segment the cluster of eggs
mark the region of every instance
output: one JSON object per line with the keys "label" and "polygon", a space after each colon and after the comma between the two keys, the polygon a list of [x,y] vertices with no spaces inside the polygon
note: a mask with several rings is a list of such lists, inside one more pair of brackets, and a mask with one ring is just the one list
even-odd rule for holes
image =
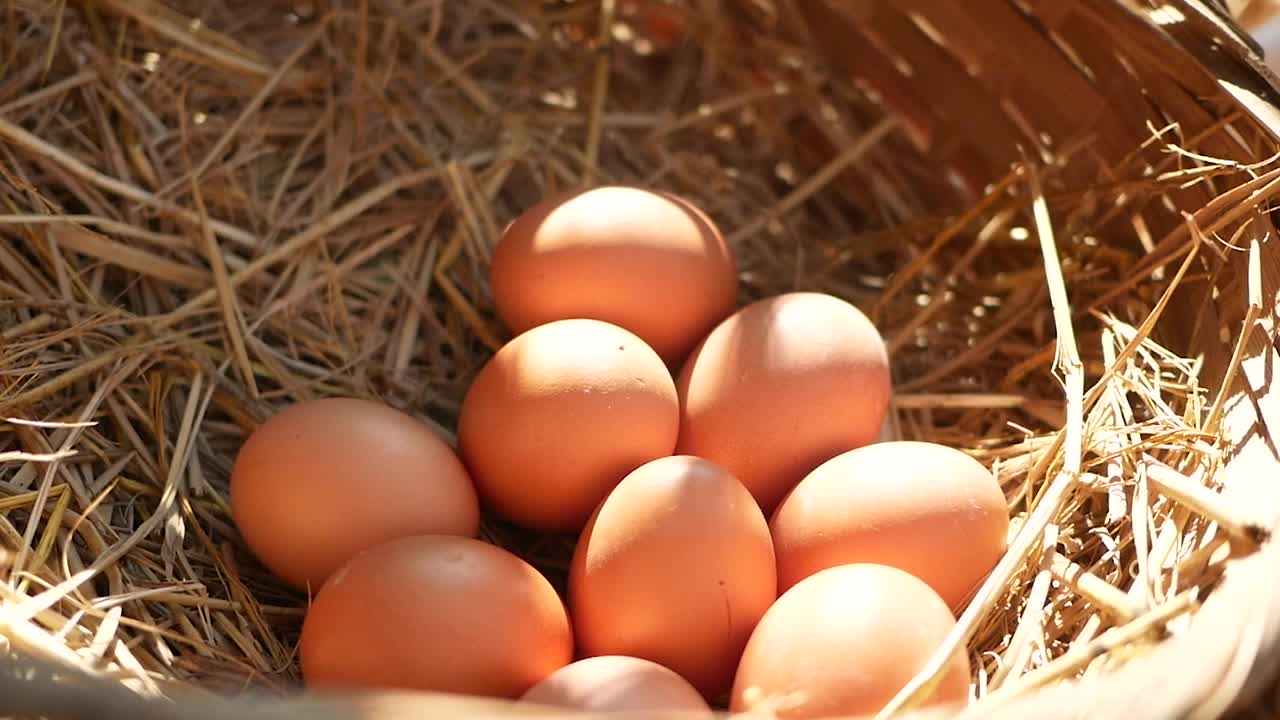
{"label": "cluster of eggs", "polygon": [[[891,399],[888,352],[874,324],[854,306],[829,294],[791,291],[737,307],[738,268],[729,247],[708,215],[679,196],[632,187],[605,187],[554,197],[522,213],[503,233],[488,269],[495,306],[516,335],[479,369],[460,408],[457,451],[424,422],[379,403],[342,397],[299,403],[281,411],[253,432],[236,458],[231,489],[233,515],[249,548],[281,579],[316,593],[304,623],[300,651],[304,680],[313,688],[409,688],[500,697],[590,710],[703,709],[723,701],[734,711],[788,696],[781,716],[810,717],[875,711],[915,674],[954,622],[954,613],[1003,552],[1008,524],[1006,501],[991,472],[965,453],[933,443],[878,440]],[[477,538],[482,508],[530,530],[577,536],[564,597],[524,558]],[[968,662],[960,656],[933,697],[958,701],[968,690]]]}

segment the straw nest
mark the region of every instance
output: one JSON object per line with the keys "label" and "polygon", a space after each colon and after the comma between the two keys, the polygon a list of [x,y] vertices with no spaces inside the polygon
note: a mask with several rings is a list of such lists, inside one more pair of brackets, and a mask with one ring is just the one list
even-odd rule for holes
{"label": "straw nest", "polygon": [[[1174,287],[1200,272],[1199,256],[1250,252],[1243,230],[1259,219],[1257,189],[1278,171],[1190,154],[1178,127],[1150,128],[1162,158],[1154,168],[1119,165],[1089,193],[1062,189],[1059,170],[1089,150],[1083,145],[1019,164],[970,207],[957,207],[935,168],[915,160],[905,131],[821,64],[806,41],[787,30],[785,2],[711,3],[637,16],[637,3],[355,2],[349,4],[10,0],[0,12],[0,395],[0,565],[0,647],[111,679],[140,693],[182,697],[200,689],[290,694],[298,680],[295,641],[307,599],[281,587],[247,555],[228,516],[227,475],[240,442],[278,406],[329,394],[377,398],[429,420],[450,438],[467,381],[508,335],[495,318],[484,280],[489,250],[505,222],[552,190],[585,183],[635,182],[689,196],[720,223],[740,257],[744,300],[790,289],[818,289],[850,299],[874,317],[892,350],[897,391],[893,433],[962,447],[997,471],[1020,534],[952,638],[972,655],[974,695],[986,703],[1126,661],[1173,632],[1215,586],[1227,556],[1252,550],[1264,535],[1215,494],[1225,394],[1200,384],[1200,361],[1175,354],[1153,329]],[[1133,250],[1094,234],[1171,191],[1207,183],[1221,196],[1162,240],[1129,223]],[[562,581],[569,540],[529,535],[491,521],[484,531]]]}

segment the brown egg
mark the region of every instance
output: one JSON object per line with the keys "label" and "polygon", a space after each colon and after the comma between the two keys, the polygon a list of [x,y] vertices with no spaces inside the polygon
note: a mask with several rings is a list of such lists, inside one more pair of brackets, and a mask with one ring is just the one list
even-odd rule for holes
{"label": "brown egg", "polygon": [[[869,717],[883,708],[922,668],[956,622],[943,601],[925,583],[900,570],[870,563],[833,567],[807,578],[783,594],[762,618],[747,644],[738,668],[731,697],[731,711],[742,712],[773,707],[779,719]],[[969,665],[967,656],[959,653],[947,669],[929,704],[963,702],[969,694]]]}
{"label": "brown egg", "polygon": [[779,586],[782,591],[824,568],[853,563],[876,563],[900,568],[924,580],[954,609],[958,610],[1004,553],[1009,524],[1006,500],[994,476],[978,461],[956,449],[932,443],[901,441],[875,444],[844,453],[818,467],[795,488],[774,513],[770,526],[777,556]]}
{"label": "brown egg", "polygon": [[520,701],[544,706],[596,712],[667,712],[682,711],[710,715],[710,709],[700,694],[683,678],[671,670],[648,660],[624,656],[598,656],[577,661],[553,673],[524,694]]}
{"label": "brown egg", "polygon": [[484,503],[505,517],[530,529],[569,532],[580,530],[595,507],[625,475],[646,462],[672,453],[678,431],[678,407],[673,380],[658,355],[636,336],[616,326],[595,320],[576,319],[553,322],[521,334],[499,350],[476,377],[464,400],[459,426],[460,452]]}
{"label": "brown egg", "polygon": [[737,290],[736,264],[729,248],[710,217],[687,201],[672,194],[622,186],[608,186],[557,195],[527,210],[506,228],[495,249],[490,268],[490,282],[496,307],[507,325],[516,333],[551,321],[574,318],[591,318],[616,324],[638,335],[668,362],[678,362],[712,326],[733,311]]}
{"label": "brown egg", "polygon": [[427,533],[475,536],[479,522],[478,500],[467,472],[448,444],[423,422],[384,404],[354,398],[332,398],[298,403],[280,411],[253,432],[238,453],[231,476],[230,491],[232,515],[250,550],[275,574],[295,587],[317,589],[329,574],[361,550],[397,537]]}
{"label": "brown egg", "polygon": [[774,557],[765,519],[744,486],[718,466],[700,458],[677,456],[654,460],[627,476],[600,506],[580,538],[570,569],[568,598],[582,655],[626,655],[651,660],[678,672],[709,699],[728,689],[741,649],[756,622],[777,596]]}
{"label": "brown egg", "polygon": [[837,454],[872,442],[880,430],[892,392],[886,348],[874,326],[856,307],[833,296],[799,291],[751,303],[718,325],[688,359],[677,381],[682,416],[677,453],[696,455],[721,464],[750,490],[766,514],[811,470]]}
{"label": "brown egg", "polygon": [[393,541],[362,552],[337,571],[318,593],[304,621],[300,644],[301,667],[307,687],[330,690],[403,689],[515,698],[572,660],[572,634],[563,604],[552,586],[537,570],[505,550],[474,539],[451,536],[417,536]]}

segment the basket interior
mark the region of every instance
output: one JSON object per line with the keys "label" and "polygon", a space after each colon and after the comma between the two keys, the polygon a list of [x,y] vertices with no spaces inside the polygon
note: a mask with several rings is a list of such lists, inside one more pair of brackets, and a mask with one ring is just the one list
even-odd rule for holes
{"label": "basket interior", "polygon": [[[5,9],[0,50],[13,69],[0,79],[0,396],[0,434],[0,606],[13,612],[0,628],[11,649],[109,675],[140,693],[187,697],[199,689],[290,696],[298,681],[294,647],[305,598],[276,584],[242,547],[227,512],[226,479],[238,444],[271,410],[300,399],[339,394],[378,398],[429,421],[450,439],[466,383],[508,335],[495,316],[484,280],[489,250],[505,222],[552,191],[586,182],[643,183],[689,196],[718,222],[740,257],[744,301],[791,289],[823,290],[855,302],[875,319],[892,351],[897,401],[888,435],[961,446],[998,471],[1017,527],[1065,464],[1058,442],[1070,423],[1035,201],[1044,200],[1086,383],[1127,387],[1122,410],[1088,413],[1082,470],[1100,480],[1074,493],[1054,521],[1059,541],[1027,558],[996,596],[969,643],[977,698],[1005,689],[1195,589],[1199,612],[1174,616],[1053,680],[1082,676],[1079,685],[1020,690],[1003,712],[1131,714],[1140,710],[1217,711],[1266,682],[1274,639],[1275,553],[1223,541],[1222,519],[1264,532],[1280,518],[1273,430],[1280,422],[1272,387],[1279,274],[1268,207],[1277,191],[1275,89],[1240,35],[1207,3],[973,0],[969,3],[746,0],[677,5],[620,0],[604,24],[595,3],[98,2],[80,5],[17,0]],[[483,532],[562,583],[572,538],[536,536],[490,518]],[[1138,467],[1150,455],[1222,501],[1208,517],[1149,487]],[[1237,343],[1252,297],[1261,299],[1254,328]],[[1177,281],[1149,338],[1143,322]],[[1155,678],[1178,678],[1174,692],[1150,693]]]}

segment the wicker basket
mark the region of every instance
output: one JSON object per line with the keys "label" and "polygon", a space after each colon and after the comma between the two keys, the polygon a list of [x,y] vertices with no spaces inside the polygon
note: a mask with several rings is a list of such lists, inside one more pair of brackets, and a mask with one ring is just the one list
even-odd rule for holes
{"label": "wicker basket", "polygon": [[[1225,134],[1209,140],[1210,128],[1226,124],[1240,128],[1268,156],[1280,130],[1276,78],[1261,63],[1249,38],[1235,26],[1223,5],[1213,2],[978,2],[965,4],[926,2],[842,2],[806,3],[813,28],[840,67],[874,87],[919,131],[922,149],[942,167],[960,167],[973,188],[983,187],[1019,156],[1019,141],[993,143],[990,137],[1026,138],[1027,130],[1043,132],[1060,144],[1087,135],[1097,138],[1092,151],[1118,163],[1143,141],[1147,123],[1179,123],[1188,137],[1204,134],[1203,152],[1237,156]],[[1280,633],[1280,556],[1271,542],[1258,554],[1233,562],[1224,582],[1205,603],[1186,632],[1113,673],[1056,686],[980,717],[1037,718],[1211,718],[1237,711],[1275,681]],[[1249,341],[1231,392],[1250,399],[1237,404],[1230,420],[1232,441],[1238,443],[1223,493],[1257,509],[1268,527],[1274,527],[1280,505],[1280,456],[1268,437],[1280,423],[1280,401],[1275,396],[1280,275],[1280,262],[1272,241],[1260,255],[1262,320]],[[1236,326],[1246,314],[1246,295],[1227,292],[1214,301],[1208,283],[1182,294],[1164,330],[1204,355],[1207,376],[1225,377],[1233,349],[1218,337],[1219,328]],[[1018,121],[991,111],[993,104],[980,96],[994,87],[1007,94],[1022,116]],[[1220,280],[1239,288],[1249,273],[1243,255],[1231,259]],[[1181,221],[1175,214],[1159,210],[1150,216],[1153,237],[1162,237]],[[887,47],[913,64],[913,76],[906,82],[877,47]],[[1210,193],[1180,197],[1181,211],[1197,213],[1214,199]],[[953,57],[970,58],[997,80],[974,78]],[[940,31],[941,39],[929,36],[906,19],[915,13]],[[1069,180],[1084,188],[1100,179],[1084,169]],[[1186,322],[1200,311],[1211,314],[1207,322]],[[941,87],[951,89],[946,100],[932,99]]]}
{"label": "wicker basket", "polygon": [[[940,217],[966,216],[1036,165],[1053,166],[1050,192],[1075,198],[1073,208],[1125,207],[1089,232],[1140,257],[1132,276],[1172,276],[1195,228],[1221,236],[1224,246],[1202,252],[1169,300],[1156,331],[1164,345],[1199,361],[1198,381],[1221,394],[1227,463],[1218,478],[1222,493],[1193,492],[1210,517],[1245,529],[1221,580],[1186,624],[1112,669],[1046,685],[999,705],[977,705],[971,716],[1007,718],[1213,718],[1252,712],[1267,718],[1280,711],[1275,681],[1280,664],[1280,548],[1269,541],[1250,547],[1280,523],[1280,398],[1273,392],[1280,369],[1280,257],[1267,210],[1280,190],[1280,171],[1267,164],[1280,142],[1280,86],[1223,4],[1208,0],[706,0],[700,9],[725,21],[707,32],[767,54],[771,37],[812,44],[835,71],[834,95],[856,96],[858,124],[882,142],[872,153],[848,132],[812,122],[787,126],[810,165],[831,170],[820,178],[869,218],[883,213],[884,199],[848,170],[859,163],[901,165],[897,178]],[[140,274],[178,291],[208,290],[204,302],[221,297],[229,269],[215,263],[192,270],[153,249],[179,231],[133,237],[127,223],[143,227],[153,213],[188,234],[251,249],[259,238],[217,218],[197,195],[170,202],[174,190],[144,176],[129,183],[44,139],[46,132],[75,134],[55,102],[44,119],[14,124],[5,113],[41,100],[6,98],[6,85],[40,87],[39,67],[0,78],[0,164],[40,170],[0,174],[8,209],[0,233],[44,254],[44,240]],[[49,636],[28,635],[8,616],[19,600],[0,594],[0,641],[23,658],[0,674],[0,713],[65,718],[314,718],[507,717],[515,713],[507,704],[406,693],[330,699],[220,698],[168,684],[142,693],[120,681],[133,667],[95,674],[82,651],[48,647]],[[279,52],[282,70],[227,38],[202,46],[193,18],[149,1],[97,0],[81,4],[68,32],[102,33],[103,17],[119,23],[122,46],[134,27],[203,58],[203,71],[254,84],[244,117],[278,93],[306,93],[327,65]],[[276,262],[374,209],[391,218],[371,231],[393,233],[411,208],[395,198],[438,172],[413,170],[344,204],[283,244],[276,236],[267,262]],[[73,369],[66,383],[37,394],[21,383],[0,384],[0,417],[21,416],[71,388],[87,398],[122,367],[105,362]],[[80,198],[90,209],[109,197],[128,206],[118,223],[48,222],[59,208],[36,205],[32,174],[53,186],[88,188]],[[1188,180],[1138,207],[1125,206],[1118,181],[1157,176],[1170,167],[1170,148],[1161,138],[1174,126]],[[33,297],[35,285],[15,270],[18,245],[0,252],[0,298],[14,307],[79,307],[57,296]],[[1,306],[0,352],[28,353],[27,339],[55,348],[68,341],[28,315],[7,315]],[[492,230],[469,206],[486,191],[465,174],[450,176],[451,201],[478,236]],[[106,69],[83,36],[75,39],[81,69],[50,80],[50,99]],[[33,458],[31,426],[20,426],[0,453],[43,469],[49,458]],[[922,263],[956,237],[976,244],[980,235],[927,227]],[[446,57],[428,47],[431,67],[456,77],[477,57]],[[50,494],[40,502],[62,513],[84,499],[69,489]],[[29,36],[6,32],[0,9],[0,56],[12,57]],[[221,374],[202,368],[240,402],[246,397],[235,370]],[[9,13],[63,12],[67,3],[18,2]],[[1196,167],[1235,172],[1231,185],[1197,180]],[[496,112],[483,89],[462,85],[460,92],[478,107]],[[156,523],[143,540],[168,546],[173,528]],[[127,142],[102,153],[129,166],[136,148]],[[236,367],[235,333],[218,339],[226,363]],[[737,223],[739,238],[759,230],[776,217]],[[1090,660],[1115,648],[1101,640],[1081,646]],[[461,314],[441,321],[452,332],[474,320]],[[112,466],[105,454],[85,461],[100,474]],[[427,141],[415,163],[436,161]],[[953,716],[951,711],[920,711],[919,718]],[[369,13],[369,3],[352,3],[349,14]],[[246,129],[231,117],[226,138]],[[296,195],[331,193],[320,183]],[[53,377],[69,367],[55,363],[42,371]],[[5,365],[6,374],[30,378],[30,372]],[[446,167],[445,176],[468,164],[464,157]],[[589,131],[586,167],[596,161]],[[112,406],[110,413],[132,416],[133,409]],[[234,303],[219,308],[235,323]],[[195,156],[196,176],[210,167]],[[228,604],[246,588],[234,583]],[[79,413],[73,404],[48,413]],[[210,207],[231,201],[210,195]],[[815,252],[837,252],[815,241]],[[1244,324],[1244,342],[1232,340]]]}

